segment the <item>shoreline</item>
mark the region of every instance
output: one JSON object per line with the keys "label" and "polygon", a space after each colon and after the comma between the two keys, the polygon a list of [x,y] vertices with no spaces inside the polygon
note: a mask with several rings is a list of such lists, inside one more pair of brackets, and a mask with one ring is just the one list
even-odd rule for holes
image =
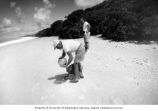
{"label": "shoreline", "polygon": [[22,38],[18,38],[16,39],[10,40],[0,43],[0,48],[8,45],[19,43],[24,42],[30,40],[32,40],[37,38],[39,37],[20,37]]}

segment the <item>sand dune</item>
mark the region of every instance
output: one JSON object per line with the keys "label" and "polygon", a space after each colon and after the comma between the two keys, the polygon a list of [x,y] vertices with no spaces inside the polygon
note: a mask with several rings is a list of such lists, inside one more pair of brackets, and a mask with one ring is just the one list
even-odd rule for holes
{"label": "sand dune", "polygon": [[91,37],[90,42],[90,49],[86,56],[84,63],[84,72],[85,78],[80,80],[78,83],[72,83],[68,81],[63,81],[63,77],[66,73],[64,68],[59,67],[57,63],[57,59],[61,54],[61,52],[57,50],[54,51],[52,41],[52,40],[56,38],[41,38],[15,43],[7,44],[0,47],[0,104],[47,104],[52,105],[56,104],[58,105],[63,104],[96,105],[100,105],[117,104],[121,105],[126,104],[158,104],[158,44],[138,45],[133,43],[121,42],[112,42],[99,39],[100,38]]}

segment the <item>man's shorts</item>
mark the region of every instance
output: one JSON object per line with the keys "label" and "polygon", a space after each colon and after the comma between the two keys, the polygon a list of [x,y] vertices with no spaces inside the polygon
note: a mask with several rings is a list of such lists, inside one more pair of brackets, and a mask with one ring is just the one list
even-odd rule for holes
{"label": "man's shorts", "polygon": [[75,56],[74,63],[78,63],[84,60],[85,53],[86,53],[85,49],[84,44],[81,43],[81,44],[76,52]]}
{"label": "man's shorts", "polygon": [[87,37],[90,37],[90,32],[86,32],[83,34]]}

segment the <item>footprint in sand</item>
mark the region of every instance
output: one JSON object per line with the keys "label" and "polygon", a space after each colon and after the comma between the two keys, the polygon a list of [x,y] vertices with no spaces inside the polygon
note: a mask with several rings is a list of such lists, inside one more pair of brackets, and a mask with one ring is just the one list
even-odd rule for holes
{"label": "footprint in sand", "polygon": [[137,64],[140,65],[148,65],[149,62],[148,59],[145,59],[133,58],[132,62]]}

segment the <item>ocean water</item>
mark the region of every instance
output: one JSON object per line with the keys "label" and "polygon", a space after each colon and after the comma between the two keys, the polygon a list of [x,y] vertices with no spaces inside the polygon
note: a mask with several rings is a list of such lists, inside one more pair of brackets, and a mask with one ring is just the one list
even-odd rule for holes
{"label": "ocean water", "polygon": [[0,44],[6,42],[19,39],[24,37],[28,37],[26,36],[31,35],[35,33],[35,31],[31,31],[33,32],[29,31],[30,32],[25,31],[20,31],[22,32],[18,31],[16,32],[2,33],[0,33]]}
{"label": "ocean water", "polygon": [[9,37],[5,36],[6,37],[2,36],[4,37],[0,37],[0,44],[6,42],[19,39],[23,37],[11,37],[7,36]]}
{"label": "ocean water", "polygon": [[4,34],[0,34],[0,47],[2,47],[13,43],[17,43],[29,40],[34,39],[37,37],[26,36],[31,33],[27,33],[21,32],[22,33],[18,32],[16,33],[10,33]]}
{"label": "ocean water", "polygon": [[6,46],[14,43],[19,43],[24,42],[30,40],[38,38],[36,37],[20,37],[22,38],[13,39],[15,40],[10,40],[0,43],[0,47]]}

